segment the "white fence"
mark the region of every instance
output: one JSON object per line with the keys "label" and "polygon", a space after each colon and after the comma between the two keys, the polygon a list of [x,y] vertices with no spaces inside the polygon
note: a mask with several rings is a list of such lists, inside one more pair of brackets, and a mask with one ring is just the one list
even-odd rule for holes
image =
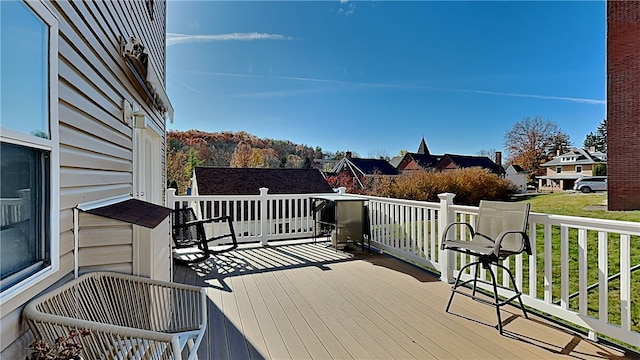
{"label": "white fence", "polygon": [[[513,271],[518,287],[524,292],[523,301],[528,306],[581,327],[593,338],[602,335],[636,346],[640,345],[640,303],[636,294],[640,294],[640,223],[532,213],[529,218],[529,233],[533,255],[521,254],[506,260],[503,264]],[[454,194],[441,194],[439,203],[362,196],[368,201],[372,247],[441,272],[441,281],[452,282],[462,266],[472,260],[469,256],[440,250],[441,232],[452,221],[475,222],[478,207],[453,205]],[[264,244],[271,240],[312,237],[314,225],[310,208],[310,195],[269,195],[267,189],[261,189],[261,194],[254,196],[176,196],[174,189],[169,189],[168,204],[173,207],[192,206],[204,217],[232,215],[240,242],[260,241]],[[505,288],[510,287],[507,274],[498,274]],[[461,226],[456,235],[463,240],[466,235]],[[501,288],[502,295],[509,296],[510,290]],[[486,279],[486,270],[481,270],[481,276]],[[468,279],[472,274],[466,273],[461,276]]]}
{"label": "white fence", "polygon": [[[192,207],[200,218],[209,218],[223,216],[231,216],[238,243],[259,242],[265,244],[273,240],[308,238],[313,236],[314,225],[309,194],[279,195],[268,194],[268,189],[262,188],[259,195],[207,196],[181,196],[175,195],[175,189],[168,189],[167,203],[169,207],[175,208]],[[209,224],[207,230],[213,236],[225,231],[218,228],[216,224]]]}

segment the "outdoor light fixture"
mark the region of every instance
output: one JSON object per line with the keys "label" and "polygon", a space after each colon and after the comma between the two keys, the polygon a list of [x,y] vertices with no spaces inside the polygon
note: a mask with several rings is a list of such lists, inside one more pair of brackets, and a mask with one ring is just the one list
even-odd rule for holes
{"label": "outdoor light fixture", "polygon": [[143,123],[145,118],[147,114],[143,111],[135,104],[130,103],[128,100],[124,99],[123,102],[123,122],[131,126],[136,126],[136,124]]}

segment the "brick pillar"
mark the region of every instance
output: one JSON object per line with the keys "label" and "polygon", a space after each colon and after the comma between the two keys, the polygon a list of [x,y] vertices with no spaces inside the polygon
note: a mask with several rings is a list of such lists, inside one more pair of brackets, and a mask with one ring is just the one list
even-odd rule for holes
{"label": "brick pillar", "polygon": [[608,210],[635,210],[640,209],[640,1],[620,0],[608,0],[607,5],[607,136],[608,147],[607,151],[608,183]]}

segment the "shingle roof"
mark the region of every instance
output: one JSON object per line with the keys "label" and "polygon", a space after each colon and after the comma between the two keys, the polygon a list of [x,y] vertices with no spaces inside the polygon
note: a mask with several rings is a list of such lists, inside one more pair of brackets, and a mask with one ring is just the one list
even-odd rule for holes
{"label": "shingle roof", "polygon": [[[568,152],[555,157],[551,160],[541,165],[541,166],[546,167],[557,165],[563,165],[584,164],[605,163],[600,159],[592,156],[587,150],[583,149],[578,149],[574,148]],[[573,161],[562,161],[562,158],[565,158],[569,156],[574,156],[577,158]]]}
{"label": "shingle roof", "polygon": [[398,170],[394,167],[387,161],[383,159],[370,159],[356,158],[352,158],[348,160],[353,164],[359,169],[366,175],[398,175]]}
{"label": "shingle roof", "polygon": [[199,195],[250,195],[259,194],[259,188],[264,187],[269,189],[269,194],[296,194],[319,193],[333,193],[333,189],[324,178],[319,170],[315,169],[251,168],[205,167],[195,167],[195,173]]}
{"label": "shingle roof", "polygon": [[449,154],[444,154],[441,160],[447,158],[449,159],[460,168],[480,167],[488,169],[494,173],[499,174],[501,173],[501,167],[489,158],[485,156],[472,156]]}
{"label": "shingle roof", "polygon": [[420,166],[425,169],[432,168],[436,166],[441,157],[442,156],[431,155],[429,154],[411,153],[406,154],[408,155]]}

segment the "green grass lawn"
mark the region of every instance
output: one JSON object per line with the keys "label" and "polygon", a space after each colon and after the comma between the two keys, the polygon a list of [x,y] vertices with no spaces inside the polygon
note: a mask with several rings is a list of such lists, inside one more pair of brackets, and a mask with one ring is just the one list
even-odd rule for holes
{"label": "green grass lawn", "polygon": [[[520,197],[518,201],[525,201],[531,203],[531,212],[636,222],[640,222],[640,211],[607,211],[606,206],[607,197],[605,193],[594,193],[590,194],[574,193],[556,193],[550,194]],[[570,292],[578,291],[578,257],[577,230],[569,229],[569,264]],[[631,274],[631,328],[635,331],[640,331],[640,270]],[[553,235],[552,248],[553,275],[554,281],[552,289],[553,300],[559,299],[560,295],[559,277],[560,273],[560,227],[554,226],[552,230]],[[598,282],[597,254],[597,232],[589,231],[587,235],[587,257],[589,265],[587,271],[588,285]],[[610,281],[608,288],[609,300],[609,321],[614,324],[620,324],[619,280]],[[620,257],[619,244],[620,239],[618,234],[609,234],[608,245],[609,276],[618,273]],[[543,271],[543,258],[544,244],[542,243],[544,227],[539,225],[537,229],[537,245],[538,287],[538,297],[542,297]],[[631,267],[640,263],[640,236],[631,236]],[[589,315],[597,317],[598,309],[598,287],[589,292],[588,311]],[[570,309],[578,311],[577,298],[570,300]],[[524,268],[529,268],[526,260]],[[526,290],[529,284],[523,284]]]}
{"label": "green grass lawn", "polygon": [[531,211],[534,212],[563,215],[597,218],[604,219],[640,222],[640,210],[634,211],[608,211],[606,206],[607,198],[606,193],[592,193],[588,194],[578,193],[554,193],[552,194],[547,194],[528,196],[523,196],[521,200],[531,203]]}

